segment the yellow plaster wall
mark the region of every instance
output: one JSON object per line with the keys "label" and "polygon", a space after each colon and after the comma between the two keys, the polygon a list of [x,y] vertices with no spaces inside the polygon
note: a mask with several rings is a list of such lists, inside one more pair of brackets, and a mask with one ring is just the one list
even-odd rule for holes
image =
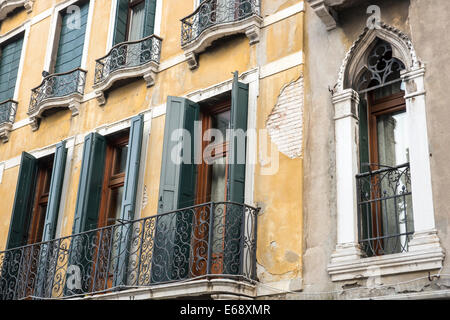
{"label": "yellow plaster wall", "polygon": [[[54,144],[68,137],[78,135],[82,136],[102,125],[116,122],[150,108],[164,104],[169,95],[180,96],[230,79],[234,70],[242,72],[302,50],[303,40],[303,14],[301,13],[262,29],[261,44],[250,46],[245,35],[236,36],[210,48],[199,57],[199,68],[191,71],[185,61],[157,74],[155,85],[147,89],[142,78],[110,91],[105,105],[101,108],[95,98],[81,104],[79,116],[72,117],[70,110],[64,110],[43,119],[38,130],[32,133],[30,126],[25,126],[12,132],[8,143],[0,144],[0,162],[20,156],[22,151],[31,151]],[[255,171],[254,198],[256,203],[261,205],[263,212],[258,221],[258,263],[264,267],[264,279],[280,279],[301,275],[302,235],[302,188],[303,166],[302,159],[290,159],[279,153],[279,170],[274,176],[261,176],[259,164]],[[26,119],[31,89],[40,84],[51,17],[47,18],[31,27],[24,68],[25,72],[20,83],[18,120]],[[157,211],[165,115],[152,119],[144,181],[148,200],[139,216],[144,217],[154,215]],[[163,40],[161,62],[184,53],[180,46],[180,19],[193,11],[193,5],[190,1],[164,0],[161,34]],[[102,57],[106,52],[110,7],[110,0],[96,0],[87,63],[88,74],[85,94],[91,93],[96,59]],[[257,108],[257,129],[265,128],[266,121],[284,85],[298,78],[302,71],[301,65],[279,73],[261,80]],[[62,220],[61,237],[71,233],[78,187],[83,145],[79,144],[75,148],[68,182],[64,216]],[[5,247],[19,166],[5,170],[0,188],[0,202],[2,206],[0,213],[0,248]],[[268,4],[263,0],[264,15],[278,11],[299,2],[278,0]],[[58,1],[38,1],[35,10],[42,12]],[[21,13],[10,26],[17,24],[25,18]]]}
{"label": "yellow plaster wall", "polygon": [[[264,267],[265,271],[261,276],[274,281],[282,279],[284,275],[297,277],[301,275],[302,237],[303,214],[302,205],[303,158],[291,159],[279,152],[276,145],[267,141],[274,152],[267,154],[272,156],[265,160],[276,161],[273,157],[279,157],[279,168],[275,175],[261,175],[261,165],[256,166],[254,197],[256,203],[262,207],[262,213],[258,221],[258,230],[257,257],[258,263]],[[260,94],[258,108],[257,128],[264,128],[268,116],[276,104],[278,96],[284,85],[298,79],[304,69],[300,66],[264,79],[260,82]],[[259,140],[258,145],[263,142]]]}

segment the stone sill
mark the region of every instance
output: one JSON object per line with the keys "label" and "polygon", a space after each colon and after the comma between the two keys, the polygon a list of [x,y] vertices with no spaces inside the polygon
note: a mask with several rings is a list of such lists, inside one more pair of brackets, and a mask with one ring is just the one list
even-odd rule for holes
{"label": "stone sill", "polygon": [[115,70],[109,74],[106,78],[99,82],[93,85],[94,90],[100,107],[106,103],[105,92],[116,82],[120,80],[126,79],[143,77],[146,82],[147,87],[154,85],[156,74],[158,72],[159,64],[153,61],[151,61],[139,66],[131,67]]}
{"label": "stone sill", "polygon": [[249,40],[251,45],[259,42],[260,30],[263,22],[263,18],[255,14],[244,19],[236,21],[217,24],[207,28],[208,29],[203,30],[199,37],[181,46],[188,60],[188,62],[190,69],[194,69],[198,67],[198,60],[197,55],[206,50],[212,43],[214,41],[233,34],[245,33]]}
{"label": "stone sill", "polygon": [[256,294],[256,286],[248,282],[229,279],[203,279],[199,280],[183,281],[173,283],[156,285],[147,287],[143,287],[109,293],[73,298],[70,300],[137,300],[160,299],[169,299],[201,296],[208,295],[215,299],[253,299]]}
{"label": "stone sill", "polygon": [[9,140],[9,136],[11,131],[12,131],[12,125],[10,122],[7,122],[0,124],[0,139],[5,143]]}
{"label": "stone sill", "polygon": [[391,275],[411,272],[432,270],[441,268],[444,257],[444,253],[441,248],[440,250],[416,251],[366,258],[354,259],[343,261],[337,261],[330,263],[327,269],[332,281],[355,280],[369,277]]}

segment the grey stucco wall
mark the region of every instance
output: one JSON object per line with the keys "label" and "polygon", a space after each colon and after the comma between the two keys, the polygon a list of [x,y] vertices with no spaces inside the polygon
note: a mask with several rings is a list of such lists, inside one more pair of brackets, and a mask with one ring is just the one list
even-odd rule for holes
{"label": "grey stucco wall", "polygon": [[[329,89],[335,85],[340,67],[347,51],[365,27],[368,16],[366,10],[368,5],[373,4],[380,6],[382,21],[399,29],[410,37],[420,59],[426,65],[426,99],[428,131],[431,156],[431,166],[436,225],[442,246],[446,249],[450,245],[449,221],[450,167],[450,141],[449,110],[447,99],[450,50],[450,23],[448,19],[450,15],[450,0],[415,0],[373,1],[360,1],[361,5],[347,8],[339,13],[339,23],[336,29],[329,31],[306,2],[305,41],[305,97],[304,206],[304,238],[303,293],[291,296],[295,298],[308,299],[350,298],[394,294],[427,290],[445,289],[449,283],[448,276],[431,282],[427,278],[428,272],[422,272],[383,277],[381,281],[385,284],[398,284],[379,290],[351,290],[340,293],[342,289],[363,288],[368,285],[367,280],[340,282],[332,282],[326,270],[336,243],[337,226],[336,215],[334,113]],[[450,265],[445,259],[442,273],[450,274]]]}

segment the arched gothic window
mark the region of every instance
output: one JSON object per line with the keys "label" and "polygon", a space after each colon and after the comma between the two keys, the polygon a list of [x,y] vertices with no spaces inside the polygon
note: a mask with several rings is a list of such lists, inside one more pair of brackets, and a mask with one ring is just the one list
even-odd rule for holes
{"label": "arched gothic window", "polygon": [[409,165],[409,145],[407,129],[406,107],[400,73],[405,67],[401,61],[393,57],[391,44],[377,38],[368,53],[365,66],[356,84],[360,96],[359,111],[359,162],[360,174],[357,174],[359,242],[364,253],[368,256],[380,255],[403,252],[408,250],[408,243],[413,233],[413,220]]}

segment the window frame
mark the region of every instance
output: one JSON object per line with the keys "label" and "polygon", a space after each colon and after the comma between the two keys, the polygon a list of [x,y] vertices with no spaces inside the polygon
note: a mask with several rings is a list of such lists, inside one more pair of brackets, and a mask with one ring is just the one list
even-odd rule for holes
{"label": "window frame", "polygon": [[[113,0],[111,3],[111,7],[110,14],[108,34],[107,40],[107,44],[105,50],[105,54],[108,54],[111,49],[114,45],[113,45],[115,29],[116,16],[117,6],[119,0]],[[163,4],[164,0],[156,0],[155,18],[154,25],[154,30],[153,34],[159,37],[161,37],[162,12],[163,8]],[[127,39],[128,37],[128,22],[127,24]],[[128,21],[128,16],[127,19]]]}
{"label": "window frame", "polygon": [[[80,68],[84,70],[87,69],[87,60],[90,36],[91,32],[95,3],[96,0],[72,0],[57,5],[53,7],[50,30],[47,42],[46,54],[44,64],[44,68],[43,70],[53,74],[56,61],[60,36],[62,17],[63,10],[67,10],[71,6],[83,2],[89,3],[88,13],[82,54]],[[41,79],[45,78],[43,74]]]}

